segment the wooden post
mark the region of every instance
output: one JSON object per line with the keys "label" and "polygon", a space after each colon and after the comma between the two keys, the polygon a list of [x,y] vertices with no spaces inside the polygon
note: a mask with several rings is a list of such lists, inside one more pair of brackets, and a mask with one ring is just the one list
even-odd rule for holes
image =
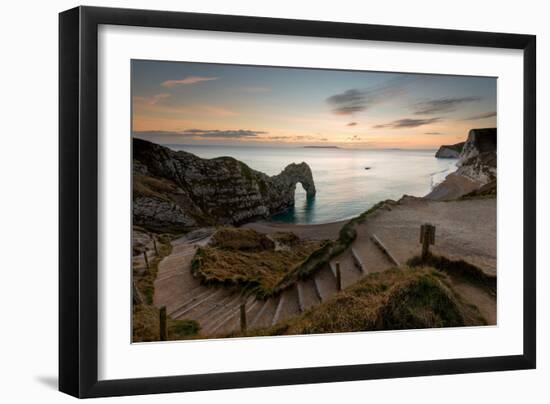
{"label": "wooden post", "polygon": [[143,251],[144,260],[146,265],[147,270],[149,270],[150,269],[149,264],[148,258],[147,256],[147,252],[145,251]]}
{"label": "wooden post", "polygon": [[153,234],[152,239],[153,243],[155,252],[158,257],[159,253],[158,250],[155,236]]}
{"label": "wooden post", "polygon": [[340,264],[338,261],[336,264],[336,276],[337,286],[337,290],[340,291],[342,290],[342,280],[341,275]]}
{"label": "wooden post", "polygon": [[160,334],[160,341],[166,341],[167,339],[167,316],[166,307],[162,306],[159,311]]}
{"label": "wooden post", "polygon": [[242,301],[240,305],[240,328],[242,333],[245,333],[247,329],[246,309],[246,302],[244,301]]}
{"label": "wooden post", "polygon": [[424,262],[428,258],[430,254],[429,250],[429,246],[435,244],[435,226],[428,224],[422,224],[420,230],[420,243],[422,243],[422,249],[421,258]]}

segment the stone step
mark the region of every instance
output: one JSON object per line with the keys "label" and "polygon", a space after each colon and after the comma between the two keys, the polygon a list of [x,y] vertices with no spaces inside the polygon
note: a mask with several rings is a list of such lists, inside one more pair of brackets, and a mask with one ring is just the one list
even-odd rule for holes
{"label": "stone step", "polygon": [[394,265],[399,267],[400,263],[382,241],[382,240],[373,233],[372,233],[370,237],[371,239],[374,243],[390,260]]}
{"label": "stone step", "polygon": [[194,319],[200,323],[201,319],[205,319],[209,316],[216,312],[225,303],[229,302],[233,297],[233,291],[224,288],[220,288],[221,292],[214,298],[208,299],[199,304],[189,308],[184,314],[184,318]]}
{"label": "stone step", "polygon": [[184,318],[185,315],[195,308],[214,298],[218,298],[223,294],[224,290],[221,288],[216,289],[210,288],[205,288],[206,292],[201,294],[201,295],[191,299],[179,308],[170,314],[172,318],[177,319]]}
{"label": "stone step", "polygon": [[312,278],[304,281],[299,281],[297,284],[297,288],[299,303],[301,311],[305,311],[321,302],[320,297],[316,288],[315,282]]}
{"label": "stone step", "polygon": [[351,252],[354,263],[360,272],[365,273],[366,273],[366,271],[362,260],[358,254],[353,247],[349,248],[351,249]]}
{"label": "stone step", "polygon": [[339,262],[342,281],[342,290],[349,286],[353,284],[363,277],[364,273],[360,270],[357,267],[350,251],[348,250],[343,253],[332,260],[330,263],[335,279],[336,279],[336,263]]}
{"label": "stone step", "polygon": [[277,308],[279,299],[277,298],[271,298],[266,301],[261,309],[251,323],[249,328],[254,328],[265,327],[270,326],[274,315]]}
{"label": "stone step", "polygon": [[353,246],[357,253],[365,264],[365,268],[367,273],[371,273],[384,271],[396,265],[395,264],[379,247],[378,248],[370,236],[361,241],[361,246]]}
{"label": "stone step", "polygon": [[219,323],[219,321],[240,307],[240,305],[242,298],[240,293],[232,293],[231,298],[223,302],[216,303],[217,308],[207,316],[201,318],[197,317],[196,320],[200,322],[201,329],[207,329],[212,327]]}
{"label": "stone step", "polygon": [[297,288],[294,286],[288,288],[281,293],[278,305],[275,313],[272,320],[271,324],[274,325],[279,322],[287,319],[295,315],[300,314],[300,310],[299,305]]}
{"label": "stone step", "polygon": [[[240,330],[240,302],[239,305],[224,316],[225,317],[220,318],[218,322],[205,330],[208,335],[221,335]],[[250,299],[246,305],[246,311],[247,323],[249,323],[265,302],[253,299]]]}
{"label": "stone step", "polygon": [[319,271],[314,277],[314,279],[321,301],[327,300],[331,295],[337,291],[336,283],[336,279],[329,265],[327,265]]}

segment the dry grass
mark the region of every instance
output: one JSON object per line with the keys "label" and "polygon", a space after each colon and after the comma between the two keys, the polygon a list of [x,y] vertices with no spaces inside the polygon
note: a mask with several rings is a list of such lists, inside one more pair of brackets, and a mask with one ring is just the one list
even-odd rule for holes
{"label": "dry grass", "polygon": [[133,196],[135,197],[139,196],[156,197],[160,199],[167,200],[166,193],[174,193],[178,187],[174,183],[168,180],[153,177],[145,175],[135,174],[133,176]]}
{"label": "dry grass", "polygon": [[[431,268],[407,268],[403,269],[392,269],[384,272],[371,274],[352,286],[336,294],[326,302],[314,307],[303,314],[271,327],[263,329],[249,330],[246,336],[269,335],[286,335],[365,331],[374,330],[391,330],[482,325],[487,324],[475,307],[464,302],[452,289],[447,281],[446,275]],[[230,336],[240,336],[238,333]]]}
{"label": "dry grass", "polygon": [[269,296],[285,275],[293,270],[305,260],[313,252],[321,247],[322,243],[318,241],[301,241],[294,234],[280,233],[275,237],[277,244],[265,235],[250,229],[222,228],[213,236],[213,240],[210,246],[199,248],[193,260],[192,266],[194,275],[198,277],[205,283],[214,283],[239,286],[261,297]]}

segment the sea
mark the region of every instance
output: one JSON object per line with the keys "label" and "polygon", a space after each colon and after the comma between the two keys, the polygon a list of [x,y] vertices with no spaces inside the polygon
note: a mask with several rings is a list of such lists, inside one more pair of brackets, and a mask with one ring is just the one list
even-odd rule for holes
{"label": "sea", "polygon": [[203,158],[212,158],[224,156],[233,157],[245,163],[250,167],[271,176],[278,174],[290,163],[306,162],[311,168],[317,192],[315,197],[308,199],[302,185],[297,183],[294,208],[271,217],[273,221],[298,224],[317,224],[333,222],[351,218],[360,214],[382,200],[390,199],[397,200],[406,194],[421,197],[429,193],[433,187],[443,181],[447,175],[456,170],[457,159],[436,159],[434,150],[377,149],[373,150],[336,148],[272,147],[259,147],[174,145],[169,147],[175,150],[184,150]]}

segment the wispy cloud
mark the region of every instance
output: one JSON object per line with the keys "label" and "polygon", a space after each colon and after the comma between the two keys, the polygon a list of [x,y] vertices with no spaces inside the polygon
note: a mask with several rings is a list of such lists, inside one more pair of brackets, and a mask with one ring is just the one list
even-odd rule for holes
{"label": "wispy cloud", "polygon": [[423,134],[428,135],[440,135],[443,133],[439,132],[426,132]]}
{"label": "wispy cloud", "polygon": [[137,96],[133,97],[133,98],[135,102],[141,102],[145,104],[151,105],[155,105],[159,103],[162,100],[171,97],[171,94],[167,93],[162,93],[147,97]]}
{"label": "wispy cloud", "polygon": [[442,119],[438,117],[437,118],[421,119],[404,119],[396,120],[386,124],[381,124],[372,126],[377,129],[386,128],[396,129],[405,128],[413,128],[430,124],[440,122]]}
{"label": "wispy cloud", "polygon": [[492,111],[494,112],[489,112],[482,114],[472,116],[462,119],[466,121],[467,121],[484,119],[494,117],[498,116],[497,115],[496,111]]}
{"label": "wispy cloud", "polygon": [[326,100],[333,108],[333,112],[338,115],[350,115],[367,110],[378,104],[388,101],[403,93],[405,87],[408,83],[412,82],[413,78],[399,78],[390,80],[381,85],[366,89],[349,89],[341,93],[330,96]]}
{"label": "wispy cloud", "polygon": [[211,81],[220,79],[218,77],[200,76],[187,76],[182,79],[176,80],[166,80],[160,84],[164,87],[170,88],[183,85],[190,85],[206,81]]}
{"label": "wispy cloud", "polygon": [[311,135],[289,135],[285,136],[281,135],[271,136],[264,138],[264,139],[272,141],[295,142],[317,142],[322,141],[320,142],[328,141],[328,139],[324,137],[320,137]]}
{"label": "wispy cloud", "polygon": [[356,122],[351,122],[346,125],[346,126],[351,127],[356,126],[359,124]]}
{"label": "wispy cloud", "polygon": [[418,103],[413,106],[414,113],[417,115],[424,115],[436,113],[451,112],[456,110],[459,105],[479,101],[483,98],[474,96],[469,97],[441,98],[432,100]]}
{"label": "wispy cloud", "polygon": [[211,130],[191,129],[187,129],[189,130],[182,131],[181,135],[187,136],[191,136],[205,138],[230,138],[234,139],[243,138],[253,138],[259,135],[263,134],[267,134],[269,132],[261,131],[245,130],[241,129],[235,130]]}
{"label": "wispy cloud", "polygon": [[259,135],[269,133],[264,131],[245,130],[241,129],[235,130],[212,130],[190,129],[179,131],[136,131],[132,133],[138,137],[154,138],[156,136],[179,138],[183,137],[204,138],[231,139],[255,138]]}

